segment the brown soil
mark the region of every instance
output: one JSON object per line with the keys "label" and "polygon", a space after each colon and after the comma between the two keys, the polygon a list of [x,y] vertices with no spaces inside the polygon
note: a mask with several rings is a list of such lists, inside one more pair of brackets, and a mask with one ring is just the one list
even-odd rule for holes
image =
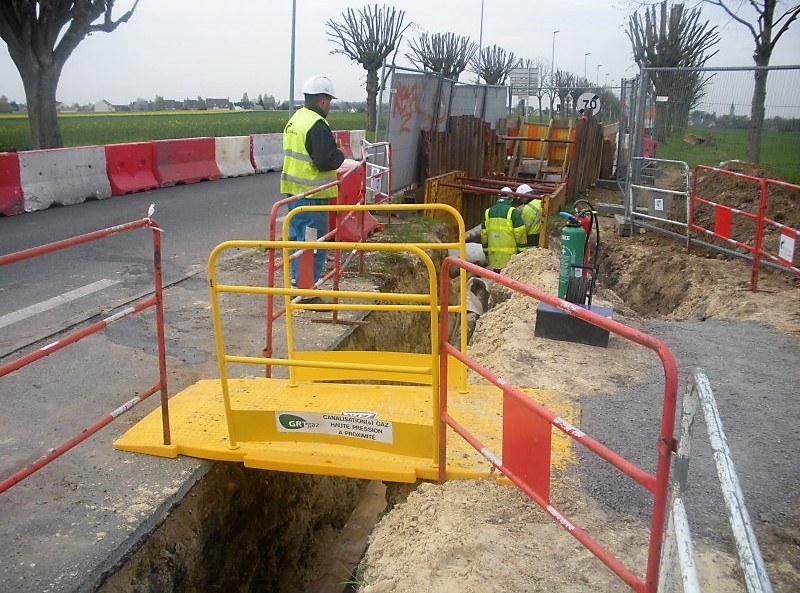
{"label": "brown soil", "polygon": [[[353,584],[363,593],[554,591],[608,593],[628,590],[622,582],[518,489],[485,480],[399,486],[387,484],[388,509],[373,531]],[[238,469],[255,488],[232,494],[224,486],[236,483],[226,472],[208,484],[213,493],[193,499],[203,503],[180,509],[157,536],[165,538],[142,550],[126,570],[108,581],[104,591],[146,590],[139,585],[148,580],[154,590],[186,590],[217,586],[221,581],[211,572],[177,583],[158,580],[176,577],[170,563],[175,546],[188,549],[181,552],[202,565],[209,550],[188,543],[208,540],[197,535],[218,512],[218,504],[239,518],[212,535],[213,541],[240,536],[259,510],[241,512],[227,503],[234,498],[258,499],[259,493],[279,486],[284,494],[266,516],[286,519],[265,529],[250,546],[267,559],[256,571],[243,566],[227,566],[247,577],[240,589],[311,591],[312,571],[325,564],[323,547],[333,550],[332,530],[343,525],[342,509],[357,492],[347,481],[312,478],[302,484],[280,474],[254,472]],[[787,274],[767,270],[760,273],[758,293],[749,291],[750,268],[747,262],[725,258],[707,250],[689,254],[677,241],[652,232],[622,238],[615,231],[613,218],[603,218],[599,284],[594,303],[614,307],[614,318],[638,329],[645,318],[680,320],[724,319],[762,322],[789,336],[800,337],[800,281]],[[491,289],[491,309],[479,319],[468,354],[514,385],[545,388],[556,394],[598,394],[622,388],[653,371],[654,356],[624,340],[611,340],[607,349],[534,338],[535,301],[494,285]],[[551,499],[575,524],[599,526],[591,535],[639,575],[645,563],[648,530],[639,518],[611,513],[564,473],[554,472]],[[788,593],[800,587],[800,550],[792,524],[758,534],[776,593]],[[550,250],[529,250],[512,258],[504,272],[509,277],[554,295],[557,291],[558,258],[557,232]],[[714,593],[743,590],[732,550],[696,541],[697,561],[704,591]],[[380,338],[367,332],[391,326],[406,339],[405,347],[413,351],[427,344],[421,328],[388,318],[362,326],[355,317],[350,338],[359,349]],[[264,312],[260,304],[250,314],[232,309],[236,340],[248,341]],[[296,328],[310,330],[321,346],[340,329],[313,322],[313,313],[300,314]],[[407,287],[410,279],[397,277],[401,262],[381,262],[382,281]],[[268,582],[271,566],[292,564],[297,582]],[[263,275],[263,258],[242,258],[232,265],[236,272]],[[796,199],[788,195],[781,209],[787,222],[797,228]],[[620,202],[617,193],[593,188],[587,196],[592,202]],[[306,534],[303,546],[283,538],[281,529]],[[591,366],[592,375],[563,373],[564,367]],[[375,285],[370,278],[350,278],[363,291]],[[295,498],[298,491],[314,492],[309,502]],[[213,526],[227,524],[227,517],[214,519]],[[256,338],[249,348],[261,348]]]}
{"label": "brown soil", "polygon": [[[624,583],[518,490],[486,481],[421,485],[384,516],[375,529],[357,575],[361,593],[406,592],[567,591],[601,593],[627,590]],[[595,304],[613,306],[615,319],[637,328],[644,317],[674,321],[716,319],[761,322],[792,336],[800,336],[800,281],[789,274],[768,270],[760,272],[758,292],[749,291],[750,263],[708,251],[688,253],[678,241],[650,231],[626,238],[616,234],[613,218],[602,218],[602,255]],[[608,349],[537,339],[532,335],[537,303],[500,287],[492,287],[492,309],[480,318],[469,349],[470,356],[516,386],[544,387],[557,393],[596,394],[634,381],[652,368],[653,356],[623,340],[612,340]],[[552,498],[577,524],[602,525],[600,543],[630,567],[644,567],[647,543],[647,527],[633,517],[614,517],[566,477],[555,477]],[[800,552],[795,535],[777,528],[762,534],[762,546],[775,591],[790,593],[800,584]],[[702,590],[714,593],[742,590],[739,568],[730,550],[695,541]],[[513,257],[503,272],[511,278],[553,294],[557,292],[558,254],[553,250],[529,250]],[[773,199],[772,216],[797,228],[799,224],[797,194],[780,190]],[[735,192],[748,190],[723,178],[719,195],[739,207],[747,201]],[[618,193],[593,188],[587,197],[593,202],[619,203]],[[584,364],[594,370],[590,379],[563,373],[563,368]],[[704,191],[712,191],[709,180],[704,180]]]}

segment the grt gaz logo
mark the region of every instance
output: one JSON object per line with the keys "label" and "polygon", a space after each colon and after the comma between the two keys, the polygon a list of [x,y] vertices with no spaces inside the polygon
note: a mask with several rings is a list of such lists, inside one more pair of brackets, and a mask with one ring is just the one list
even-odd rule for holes
{"label": "grt gaz logo", "polygon": [[306,419],[300,416],[295,415],[291,414],[280,414],[278,419],[280,423],[280,425],[289,430],[296,430],[305,428],[307,423]]}

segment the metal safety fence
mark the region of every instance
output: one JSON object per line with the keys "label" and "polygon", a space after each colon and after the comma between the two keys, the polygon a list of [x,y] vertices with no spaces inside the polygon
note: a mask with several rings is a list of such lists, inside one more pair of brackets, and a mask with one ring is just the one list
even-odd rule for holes
{"label": "metal safety fence", "polygon": [[[638,157],[655,157],[686,161],[692,169],[697,164],[716,166],[723,162],[736,160],[757,163],[768,171],[767,175],[793,182],[800,180],[800,163],[792,156],[800,147],[800,65],[789,66],[701,68],[643,67],[635,79],[623,81],[621,91],[622,113],[620,131],[625,134],[620,143],[624,149],[628,164],[626,178],[638,182],[638,168],[630,160]],[[755,90],[763,81],[765,94],[762,98]],[[647,155],[648,147],[655,152]]]}
{"label": "metal safety fence", "polygon": [[78,342],[88,336],[103,330],[114,323],[151,308],[155,310],[159,379],[156,383],[115,409],[32,463],[0,481],[0,494],[55,460],[96,433],[117,418],[155,393],[160,391],[163,414],[162,423],[164,444],[169,444],[170,438],[168,415],[168,398],[163,303],[160,228],[152,217],[154,208],[151,204],[148,214],[145,218],[6,255],[0,256],[0,267],[9,265],[102,239],[113,235],[144,228],[152,230],[154,290],[153,294],[97,322],[63,336],[45,346],[0,366],[0,378]]}
{"label": "metal safety fence", "polygon": [[[447,388],[439,387],[440,404],[439,457],[447,450],[446,435],[448,426],[481,453],[488,461],[550,515],[552,519],[590,551],[633,590],[642,593],[656,593],[667,505],[670,465],[674,442],[673,433],[677,398],[677,370],[674,358],[667,346],[658,339],[581,307],[471,263],[450,257],[444,260],[440,275],[440,296],[441,302],[439,376],[446,376],[450,356],[502,390],[504,411],[503,418],[504,444],[502,456],[490,450],[456,418],[448,413]],[[657,458],[655,475],[641,469],[549,410],[526,396],[518,389],[453,347],[442,337],[447,335],[446,315],[449,289],[448,279],[451,266],[488,279],[652,350],[660,359],[664,374],[664,385],[659,433],[654,449]],[[525,434],[538,433],[534,438],[539,446],[548,445],[553,427],[580,444],[617,469],[653,495],[647,563],[643,580],[561,511],[549,499],[548,476],[538,476],[530,467],[531,449],[521,456],[513,454],[513,447],[505,447],[507,431],[514,438],[526,440]],[[440,465],[440,481],[446,478]]]}
{"label": "metal safety fence", "polygon": [[[334,180],[302,195],[289,196],[274,203],[270,212],[268,237],[271,242],[277,240],[280,227],[282,240],[288,241],[288,221],[299,212],[316,209],[301,207],[294,214],[290,212],[279,225],[279,213],[283,207],[290,205],[300,197],[307,197],[333,187],[337,188],[338,196],[332,201],[334,206],[348,205],[354,208],[324,208],[329,213],[328,232],[321,237],[315,237],[319,241],[363,241],[379,225],[367,209],[357,207],[367,205],[385,205],[391,202],[392,166],[392,148],[388,142],[374,142],[362,141],[359,163],[345,171]],[[267,250],[267,286],[274,286],[279,272],[283,269],[288,279],[288,267],[291,261],[296,259],[302,274],[313,266],[313,249],[305,248],[300,244],[294,251],[283,250],[284,258],[278,258],[275,250]],[[329,281],[337,291],[343,271],[351,265],[356,257],[359,272],[363,269],[363,251],[352,250],[342,258],[340,250],[335,249],[331,270],[324,274],[312,285],[305,285],[301,280],[297,286],[307,290],[316,289]],[[271,356],[274,348],[274,324],[287,310],[285,306],[275,309],[274,293],[266,295],[266,315],[265,346],[262,353],[267,358]],[[302,298],[315,295],[315,293],[301,292],[294,296],[295,303]],[[338,323],[338,312],[333,310],[332,321]],[[392,209],[384,209],[391,222]],[[267,365],[266,376],[271,377],[271,367]]]}
{"label": "metal safety fence", "polygon": [[751,262],[750,290],[757,291],[760,268],[768,267],[800,276],[800,255],[797,248],[800,234],[794,205],[800,197],[800,185],[746,173],[731,165],[727,168],[698,165],[690,172],[687,162],[656,158],[637,157],[631,160],[639,173],[639,182],[628,181],[624,203],[625,218],[630,224],[661,233],[684,242],[688,251],[698,246]]}

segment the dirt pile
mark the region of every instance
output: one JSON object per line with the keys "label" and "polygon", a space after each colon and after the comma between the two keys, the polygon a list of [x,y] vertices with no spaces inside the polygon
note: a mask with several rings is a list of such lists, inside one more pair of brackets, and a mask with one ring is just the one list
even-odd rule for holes
{"label": "dirt pile", "polygon": [[[385,515],[373,533],[357,574],[361,593],[471,591],[564,591],[600,593],[627,590],[624,584],[520,492],[488,481],[423,484]],[[721,320],[762,323],[787,336],[791,345],[800,333],[800,281],[782,272],[761,271],[758,293],[749,291],[750,263],[709,252],[689,253],[678,241],[650,232],[624,238],[616,234],[613,219],[601,219],[602,247],[595,304],[612,306],[615,319],[639,329],[651,318],[674,322]],[[491,288],[492,309],[479,319],[468,355],[513,384],[593,397],[630,387],[653,373],[658,364],[651,353],[612,336],[608,349],[534,338],[536,302],[497,286]],[[555,505],[579,524],[602,525],[600,543],[629,567],[644,567],[648,527],[638,518],[610,513],[569,476],[554,472],[551,495]],[[714,593],[742,590],[732,548],[695,540],[703,590]],[[503,273],[514,279],[554,295],[557,289],[558,253],[548,250],[531,250],[513,257]],[[776,591],[788,593],[800,586],[800,561],[796,540],[768,537],[763,548]],[[619,202],[619,198],[597,189],[587,197],[594,202]],[[794,198],[787,194],[782,220],[793,220]],[[590,374],[567,372],[577,368],[591,369]],[[759,350],[754,343],[747,350]]]}

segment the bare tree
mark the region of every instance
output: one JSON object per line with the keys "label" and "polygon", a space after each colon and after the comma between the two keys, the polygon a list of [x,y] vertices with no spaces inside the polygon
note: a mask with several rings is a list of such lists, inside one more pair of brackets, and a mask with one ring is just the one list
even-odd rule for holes
{"label": "bare tree", "polygon": [[[708,20],[700,23],[700,9],[686,10],[683,4],[674,4],[668,9],[668,2],[664,0],[657,6],[646,7],[643,17],[641,12],[630,15],[626,32],[631,42],[635,61],[642,67],[671,67],[694,68],[703,66],[716,52],[705,54],[720,40],[715,27],[710,27]],[[656,103],[655,134],[657,140],[665,141],[673,127],[677,129],[684,126],[691,108],[704,94],[704,88],[708,81],[698,71],[659,71],[650,74],[657,95],[671,97],[668,103]]]}
{"label": "bare tree", "polygon": [[470,64],[473,71],[489,85],[504,85],[510,72],[517,64],[519,60],[513,52],[507,52],[502,48],[496,45],[482,48],[473,58]]}
{"label": "bare tree", "polygon": [[115,0],[3,0],[0,4],[0,37],[5,41],[10,55],[21,76],[26,96],[31,137],[31,144],[34,149],[62,147],[63,142],[57,116],[56,91],[63,67],[70,56],[87,35],[94,32],[113,32],[122,22],[127,22],[136,8],[138,1],[115,22],[112,17]]}
{"label": "bare tree", "polygon": [[[573,99],[572,92],[576,84],[577,79],[575,75],[567,71],[556,69],[553,81],[555,88],[554,93],[558,96],[561,107],[560,108],[561,119],[564,120],[572,113],[573,105]],[[577,95],[573,98],[577,101]]]}
{"label": "bare tree", "polygon": [[[731,18],[743,25],[749,30],[754,40],[755,46],[753,57],[756,67],[768,67],[772,53],[778,41],[800,15],[800,4],[795,4],[777,15],[779,0],[750,0],[749,4],[758,14],[757,24],[753,24],[741,17],[729,7],[730,3],[719,0],[705,0],[706,3],[722,8]],[[748,161],[758,164],[760,157],[761,135],[765,113],[765,105],[768,70],[756,69],[754,76],[754,87],[751,110],[747,157]]]}
{"label": "bare tree", "polygon": [[434,34],[430,36],[426,33],[421,33],[416,39],[409,42],[411,53],[406,54],[407,59],[422,70],[441,74],[445,77],[456,81],[466,68],[478,50],[478,46],[467,37],[448,32],[444,34]]}
{"label": "bare tree", "polygon": [[394,8],[380,7],[376,6],[367,6],[357,12],[350,8],[342,13],[342,22],[328,20],[325,24],[328,29],[329,38],[338,48],[330,53],[341,54],[362,65],[367,72],[367,80],[366,85],[368,109],[368,129],[375,129],[377,109],[378,72],[387,57],[399,44],[403,34],[409,25],[403,25],[405,12]]}

